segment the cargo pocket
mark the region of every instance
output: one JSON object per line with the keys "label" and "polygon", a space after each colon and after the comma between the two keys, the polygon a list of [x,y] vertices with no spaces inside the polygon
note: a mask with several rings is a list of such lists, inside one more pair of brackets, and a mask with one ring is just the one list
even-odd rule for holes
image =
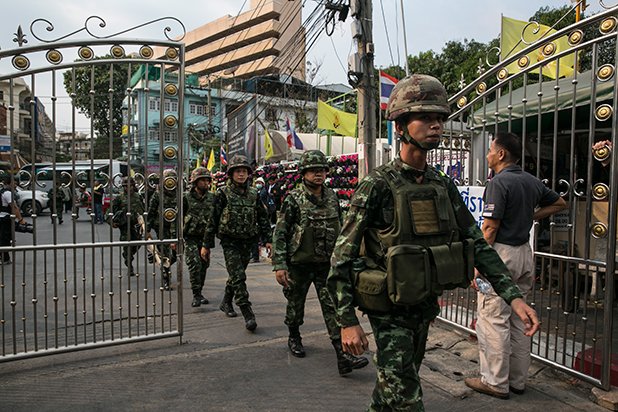
{"label": "cargo pocket", "polygon": [[386,255],[387,265],[387,280],[388,294],[391,301],[397,305],[415,305],[427,299],[431,293],[431,269],[428,251],[425,247],[417,245],[397,245],[389,248]]}
{"label": "cargo pocket", "polygon": [[[433,292],[439,294],[444,290],[451,290],[456,288],[468,286],[473,272],[473,249],[470,250],[469,241],[463,242],[454,242],[449,245],[441,245],[429,247],[431,259],[431,263],[435,270],[435,281],[433,287]],[[467,255],[472,252],[472,256]]]}
{"label": "cargo pocket", "polygon": [[384,313],[390,311],[392,304],[387,293],[387,273],[378,269],[366,269],[356,274],[356,284],[354,290],[354,303],[362,309],[373,312],[380,312]]}

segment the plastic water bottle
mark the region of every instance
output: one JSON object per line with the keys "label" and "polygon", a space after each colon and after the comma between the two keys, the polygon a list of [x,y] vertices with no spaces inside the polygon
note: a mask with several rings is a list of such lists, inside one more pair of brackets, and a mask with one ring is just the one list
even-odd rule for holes
{"label": "plastic water bottle", "polygon": [[490,283],[486,280],[482,278],[478,277],[476,279],[476,284],[480,292],[486,295],[486,294],[490,293],[492,287]]}

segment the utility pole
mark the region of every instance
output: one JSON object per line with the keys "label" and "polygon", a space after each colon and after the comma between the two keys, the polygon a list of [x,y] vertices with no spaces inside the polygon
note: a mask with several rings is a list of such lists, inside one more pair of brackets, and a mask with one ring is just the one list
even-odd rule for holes
{"label": "utility pole", "polygon": [[372,38],[372,0],[351,0],[352,14],[357,19],[353,24],[357,27],[353,30],[358,46],[357,51],[360,79],[357,87],[358,91],[358,130],[359,156],[359,178],[363,177],[372,171],[376,163],[376,96],[374,85],[374,44]]}

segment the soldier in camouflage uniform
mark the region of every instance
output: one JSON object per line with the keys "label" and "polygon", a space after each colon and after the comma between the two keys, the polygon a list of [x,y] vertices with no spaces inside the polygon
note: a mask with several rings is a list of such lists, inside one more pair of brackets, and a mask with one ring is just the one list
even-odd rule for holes
{"label": "soldier in camouflage uniform", "polygon": [[324,187],[324,182],[329,169],[324,154],[317,149],[304,152],[299,163],[299,171],[303,178],[303,184],[289,193],[284,200],[274,233],[274,244],[273,263],[277,281],[283,286],[283,292],[288,302],[284,321],[289,330],[288,346],[293,356],[304,357],[305,353],[299,329],[303,322],[306,298],[309,288],[313,282],[319,300],[328,332],[337,356],[339,374],[344,375],[369,364],[366,358],[358,358],[342,351],[340,331],[337,324],[332,300],[326,287],[326,280],[330,266],[330,259],[342,221],[342,215],[337,197],[331,189]]}
{"label": "soldier in camouflage uniform", "polygon": [[[136,187],[134,180],[129,177],[124,177],[122,183],[124,191],[111,202],[111,226],[120,230],[120,241],[133,241],[142,239],[142,229],[138,217],[143,215],[145,209],[144,202]],[[131,246],[123,246],[122,256],[127,267],[129,276],[134,276],[133,263],[133,259],[140,246]]]}
{"label": "soldier in camouflage uniform", "polygon": [[210,248],[214,247],[214,238],[215,234],[220,238],[229,278],[226,284],[225,293],[220,308],[228,317],[236,317],[232,304],[233,297],[244,316],[246,329],[253,332],[257,326],[246,285],[246,269],[248,265],[253,244],[258,241],[258,235],[270,254],[271,248],[271,232],[267,209],[260,199],[256,190],[249,185],[249,179],[252,169],[245,156],[235,155],[230,161],[227,172],[228,178],[226,185],[218,189],[215,195],[213,212],[207,229],[205,246],[201,251],[203,259],[210,256]]}
{"label": "soldier in camouflage uniform", "polygon": [[[446,268],[458,273],[459,284],[467,284],[471,278],[472,264],[487,277],[496,291],[512,308],[526,325],[526,333],[531,335],[538,329],[539,323],[535,312],[523,301],[521,293],[511,280],[508,270],[497,254],[486,242],[453,182],[426,162],[428,150],[438,147],[443,129],[443,122],[450,112],[446,91],[438,80],[430,76],[414,74],[400,81],[393,90],[387,107],[387,118],[395,121],[397,133],[402,143],[400,154],[396,159],[374,170],[361,181],[351,201],[351,207],[337,241],[327,284],[335,303],[344,350],[356,355],[362,354],[368,347],[368,340],[355,314],[355,306],[359,306],[368,315],[377,348],[376,357],[377,379],[369,411],[424,411],[418,373],[424,354],[429,324],[440,313],[437,298],[442,288],[449,289],[435,273],[450,276]],[[463,254],[467,249],[469,264],[449,265],[449,260]],[[453,245],[465,245],[458,253]],[[403,283],[392,283],[392,279],[403,279]],[[398,293],[408,285],[406,293]],[[366,291],[380,294],[369,295]],[[374,304],[379,296],[379,305]]]}
{"label": "soldier in camouflage uniform", "polygon": [[[176,237],[177,197],[177,192],[178,180],[176,172],[171,169],[167,169],[163,172],[162,189],[154,192],[150,200],[146,221],[146,225],[145,230],[147,239],[151,238],[150,231],[154,229],[158,239],[170,239]],[[159,255],[163,263],[167,261],[170,265],[162,265],[163,277],[163,286],[165,290],[170,290],[171,266],[177,261],[176,244],[163,244],[157,246]],[[163,214],[162,218],[163,224],[161,228],[160,224],[161,210]]]}
{"label": "soldier in camouflage uniform", "polygon": [[48,192],[48,198],[50,199],[51,221],[52,226],[55,222],[55,219],[57,219],[59,225],[63,223],[63,216],[64,194],[62,190],[62,182],[57,181],[54,187],[51,188]]}
{"label": "soldier in camouflage uniform", "polygon": [[185,260],[189,271],[191,288],[193,293],[192,307],[197,307],[210,302],[202,294],[206,273],[210,263],[209,258],[203,259],[200,253],[205,240],[206,227],[210,219],[213,207],[214,195],[210,190],[212,178],[209,170],[203,167],[199,167],[192,171],[189,182],[191,186],[190,191],[184,195],[183,202],[184,224],[183,236],[185,243]]}

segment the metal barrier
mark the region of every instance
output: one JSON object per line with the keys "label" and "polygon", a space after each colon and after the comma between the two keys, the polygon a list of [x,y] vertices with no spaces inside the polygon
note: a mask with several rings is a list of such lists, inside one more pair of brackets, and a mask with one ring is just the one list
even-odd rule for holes
{"label": "metal barrier", "polygon": [[[8,103],[7,128],[11,141],[11,159],[20,155],[33,161],[16,175],[4,174],[4,195],[20,193],[23,198],[13,197],[23,212],[31,213],[32,233],[20,233],[13,209],[0,207],[7,216],[0,220],[0,322],[1,344],[0,362],[50,354],[182,335],[182,286],[169,290],[164,287],[165,268],[149,257],[149,249],[178,244],[179,259],[171,284],[182,285],[182,226],[175,232],[159,233],[160,239],[143,238],[143,222],[150,199],[159,188],[157,179],[169,167],[183,172],[183,147],[184,75],[184,44],[180,42],[186,33],[183,24],[175,18],[162,18],[110,35],[95,34],[107,25],[99,16],[90,16],[82,27],[65,35],[56,35],[53,23],[43,19],[34,20],[26,33],[20,26],[15,32],[16,49],[0,51],[0,86]],[[175,41],[168,37],[169,25],[162,30],[167,40],[120,38],[124,34],[159,22],[179,24],[182,31]],[[175,191],[176,205],[171,211],[160,202],[159,227],[165,222],[173,224],[182,213],[182,179],[175,179],[165,190]],[[58,124],[70,127],[69,162],[60,163],[55,134]],[[149,120],[148,96],[152,89],[159,98],[176,102],[175,112],[165,112],[162,105],[156,117]],[[79,192],[92,191],[96,184],[105,192],[104,216],[87,196],[78,201]],[[89,147],[83,148],[77,118],[80,111],[89,117]],[[178,140],[164,145],[164,133],[173,133]],[[128,195],[133,182],[141,195]],[[158,132],[161,139],[150,141],[150,131]],[[120,157],[125,161],[111,160]]]}
{"label": "metal barrier", "polygon": [[[595,153],[591,150],[593,143],[606,140],[616,145],[617,76],[615,72],[618,7],[605,7],[605,11],[553,33],[548,33],[534,45],[526,41],[528,31],[540,28],[534,21],[523,29],[521,40],[528,47],[493,66],[488,60],[486,69],[480,64],[480,77],[467,85],[462,80],[461,91],[450,99],[454,109],[445,127],[445,135],[440,149],[434,151],[429,160],[451,174],[461,185],[484,186],[488,172],[485,156],[492,134],[501,131],[511,131],[523,137],[522,166],[560,194],[570,204],[567,211],[535,225],[534,246],[536,261],[536,280],[534,289],[528,300],[536,309],[542,322],[541,331],[532,338],[532,353],[534,357],[605,389],[610,387],[611,355],[618,352],[614,329],[614,278],[606,275],[616,273],[616,220],[618,192],[618,174],[607,172],[618,168],[618,157],[610,156],[609,165],[603,167],[601,160],[610,153],[607,147]],[[456,290],[442,295],[442,319],[473,334],[477,294],[470,290]],[[577,68],[572,76],[560,78],[560,66],[559,62]],[[561,51],[557,42],[565,38],[568,48]],[[531,52],[540,57],[534,61],[529,57]]]}

